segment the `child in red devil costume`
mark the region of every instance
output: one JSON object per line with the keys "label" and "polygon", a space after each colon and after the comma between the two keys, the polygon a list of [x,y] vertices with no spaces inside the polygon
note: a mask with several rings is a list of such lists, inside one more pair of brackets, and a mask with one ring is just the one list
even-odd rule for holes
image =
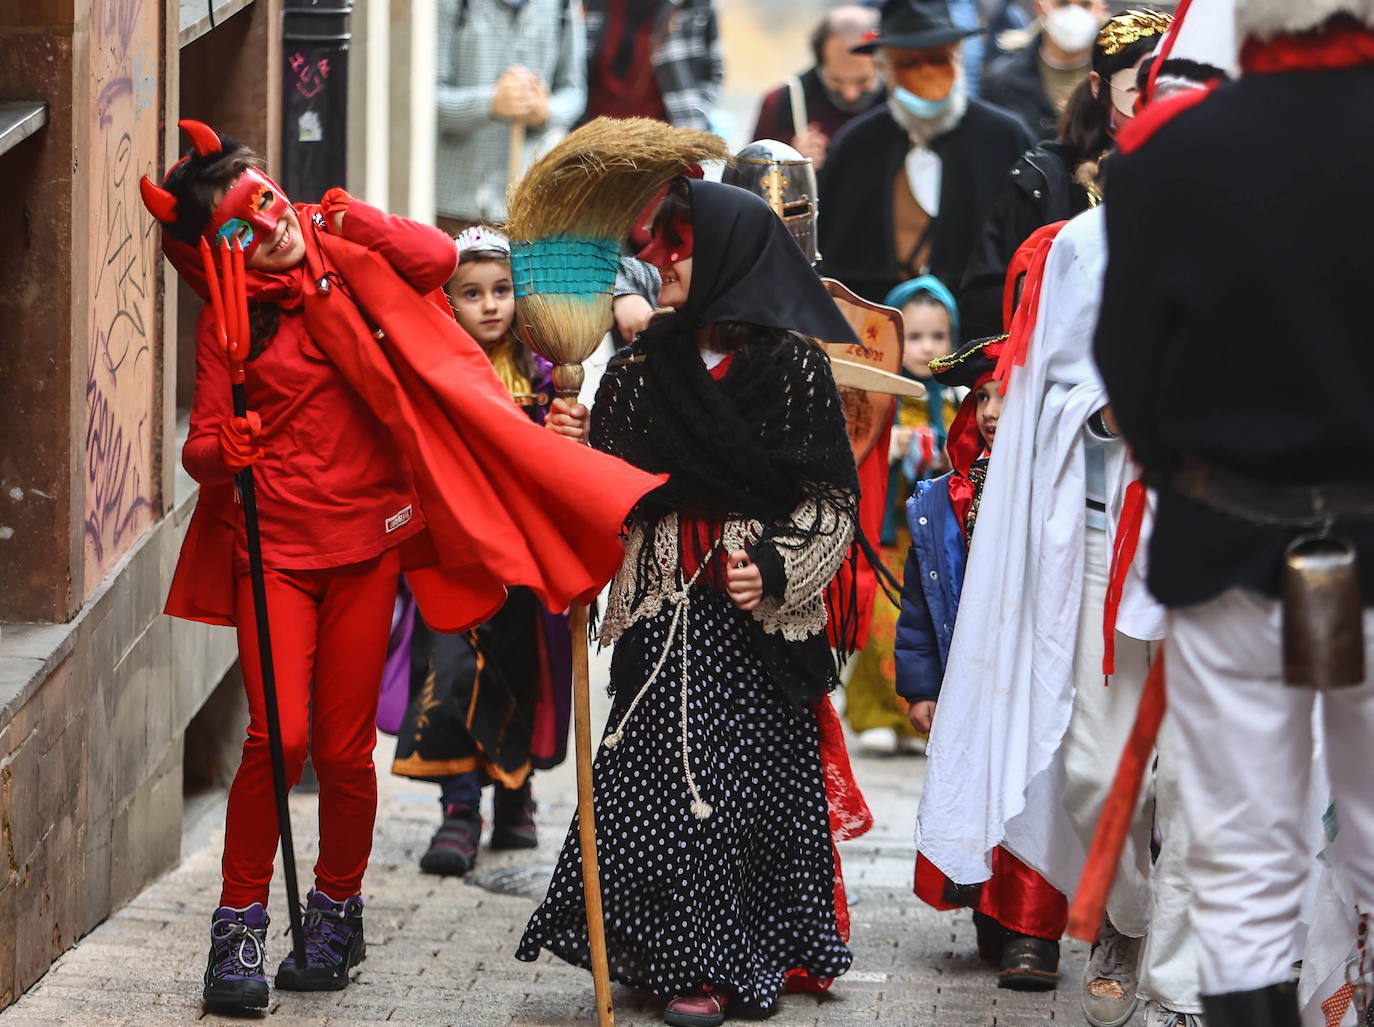
{"label": "child in red devil costume", "polygon": [[[235,240],[245,251],[252,347],[245,365],[248,415],[232,415],[229,365],[208,304],[198,320],[196,382],[183,462],[202,490],[167,602],[170,614],[236,626],[252,721],[228,802],[221,900],[214,914],[204,993],[206,1004],[241,1009],[266,1007],[266,906],[278,836],[256,623],[241,510],[234,501],[234,474],[253,466],[287,785],[296,783],[308,750],[319,779],[320,852],[305,914],[307,967],[288,956],[277,971],[276,986],[296,990],[340,990],[364,954],[361,888],[376,810],[375,717],[398,574],[405,569],[428,622],[447,632],[477,624],[504,601],[504,582],[526,584],[552,609],[598,588],[619,562],[618,528],[627,510],[657,480],[600,457],[589,466],[578,446],[549,447],[550,436],[518,414],[476,344],[453,321],[440,290],[458,263],[453,240],[437,229],[383,213],[335,189],[318,205],[291,206],[248,149],[196,122],[182,122],[195,148],[170,171],[162,187],[143,179],[144,202],[164,226],[164,251],[202,296],[206,279],[193,247]],[[537,469],[545,464],[597,481],[600,492],[550,524],[547,499],[531,492],[557,483]],[[464,502],[478,486],[496,503]],[[566,531],[562,519],[570,514],[581,526]]]}

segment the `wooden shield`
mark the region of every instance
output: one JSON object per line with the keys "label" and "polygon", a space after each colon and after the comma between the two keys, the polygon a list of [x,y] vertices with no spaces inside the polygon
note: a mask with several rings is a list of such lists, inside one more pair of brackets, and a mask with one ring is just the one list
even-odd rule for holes
{"label": "wooden shield", "polygon": [[[900,313],[897,309],[864,300],[834,279],[823,279],[824,284],[862,344],[824,343],[833,360],[869,366],[892,375],[900,375],[904,331]],[[839,390],[844,403],[848,430],[856,463],[861,463],[872,450],[884,427],[890,423],[894,415],[895,397],[891,392],[870,391],[841,386]]]}

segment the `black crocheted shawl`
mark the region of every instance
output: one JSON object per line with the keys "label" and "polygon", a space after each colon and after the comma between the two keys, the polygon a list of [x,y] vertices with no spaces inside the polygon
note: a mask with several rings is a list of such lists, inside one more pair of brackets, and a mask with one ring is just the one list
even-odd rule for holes
{"label": "black crocheted shawl", "polygon": [[[591,444],[644,469],[669,475],[669,481],[640,501],[630,518],[649,531],[670,512],[718,523],[732,519],[758,519],[766,527],[754,546],[762,565],[769,545],[777,552],[802,550],[822,535],[851,534],[857,529],[858,481],[840,398],[825,353],[810,340],[850,341],[853,333],[779,219],[753,194],[729,185],[691,182],[694,239],[693,270],[687,302],[673,315],[655,323],[611,364],[601,382],[592,415]],[[835,668],[823,630],[800,644],[761,630],[755,636],[777,682],[797,702],[813,700],[834,683]],[[720,382],[712,378],[699,353],[700,338],[733,339],[731,364]],[[853,610],[831,610],[846,626],[854,621]],[[636,577],[645,589],[653,579],[647,566]],[[644,564],[654,559],[651,545],[641,553]],[[803,515],[796,514],[806,498],[813,501]]]}

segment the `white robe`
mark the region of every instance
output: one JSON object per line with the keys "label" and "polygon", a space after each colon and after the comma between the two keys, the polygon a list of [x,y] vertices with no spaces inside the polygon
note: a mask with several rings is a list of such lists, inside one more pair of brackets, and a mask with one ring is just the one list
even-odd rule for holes
{"label": "white robe", "polygon": [[[989,853],[1003,843],[1059,888],[1073,891],[1086,854],[1059,801],[1064,771],[1055,761],[1074,706],[1074,649],[1082,594],[1086,492],[1083,425],[1108,400],[1091,355],[1107,252],[1102,209],[1080,215],[1059,234],[1048,257],[1027,364],[1012,372],[984,487],[949,658],[932,733],[916,833],[917,848],[953,881],[972,884],[990,877]],[[1133,570],[1123,601],[1117,630],[1143,640],[1163,637],[1163,612],[1144,589],[1143,575]],[[1125,487],[1134,476],[1123,442],[1108,444],[1109,538],[1113,537]]]}

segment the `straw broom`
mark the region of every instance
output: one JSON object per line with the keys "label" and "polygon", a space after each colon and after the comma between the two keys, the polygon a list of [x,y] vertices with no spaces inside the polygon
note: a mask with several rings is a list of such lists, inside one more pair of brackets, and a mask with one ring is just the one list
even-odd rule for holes
{"label": "straw broom", "polygon": [[[637,215],[665,183],[703,160],[728,159],[729,151],[723,139],[702,131],[675,128],[651,119],[612,119],[602,117],[575,130],[530,169],[509,191],[507,233],[511,241],[511,266],[516,298],[515,331],[533,351],[554,363],[553,383],[560,398],[574,403],[584,380],[583,362],[595,352],[612,322],[612,295],[621,249]],[[573,706],[582,868],[598,1025],[608,1027],[614,1024],[601,904],[593,797],[588,678],[587,607],[577,602],[571,610],[570,626],[573,644]]]}

